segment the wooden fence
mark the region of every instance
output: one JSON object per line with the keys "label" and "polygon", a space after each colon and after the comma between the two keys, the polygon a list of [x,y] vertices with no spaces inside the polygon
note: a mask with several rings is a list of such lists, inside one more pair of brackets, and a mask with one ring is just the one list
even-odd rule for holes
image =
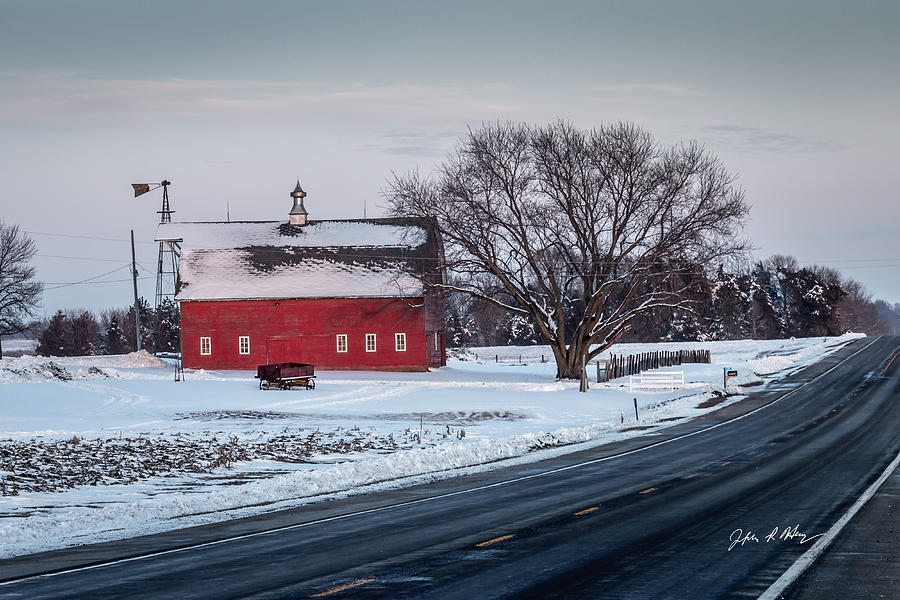
{"label": "wooden fence", "polygon": [[678,351],[659,351],[643,353],[632,355],[611,355],[604,370],[604,381],[640,373],[641,371],[691,363],[711,363],[710,350],[682,350]]}

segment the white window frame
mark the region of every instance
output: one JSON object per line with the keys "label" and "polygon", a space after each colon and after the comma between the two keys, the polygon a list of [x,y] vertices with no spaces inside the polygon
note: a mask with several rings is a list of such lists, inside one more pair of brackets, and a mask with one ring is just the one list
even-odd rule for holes
{"label": "white window frame", "polygon": [[336,353],[348,353],[348,334],[336,334]]}
{"label": "white window frame", "polygon": [[395,333],[395,351],[400,352],[405,352],[407,347],[406,338],[406,333]]}
{"label": "white window frame", "polygon": [[[238,343],[239,341],[239,355],[250,355],[250,336],[248,335],[246,336],[239,336]],[[246,342],[246,352],[244,346],[244,342]]]}
{"label": "white window frame", "polygon": [[211,336],[200,336],[200,355],[207,356],[211,355]]}
{"label": "white window frame", "polygon": [[[376,334],[372,333],[367,333],[365,336],[365,351],[368,353],[372,353],[376,352],[377,348],[377,339]],[[370,347],[370,340],[371,342],[371,350]]]}

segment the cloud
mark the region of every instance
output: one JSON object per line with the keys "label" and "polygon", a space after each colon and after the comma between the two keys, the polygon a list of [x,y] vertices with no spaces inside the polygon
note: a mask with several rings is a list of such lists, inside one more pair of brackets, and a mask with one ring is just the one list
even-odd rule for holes
{"label": "cloud", "polygon": [[602,96],[606,96],[616,99],[626,96],[633,97],[669,96],[688,97],[693,97],[705,95],[702,91],[695,88],[678,84],[660,83],[633,83],[629,84],[622,84],[591,86],[586,86],[585,90]]}
{"label": "cloud", "polygon": [[840,149],[842,145],[835,139],[828,136],[804,136],[786,132],[773,131],[760,128],[726,124],[719,124],[701,127],[701,138],[705,141],[712,143],[718,147],[730,147],[741,152],[774,152],[797,153],[828,151]]}
{"label": "cloud", "polygon": [[450,117],[467,118],[501,114],[522,115],[525,104],[518,100],[522,97],[494,86],[475,87],[467,86],[403,84],[386,85],[350,84],[339,85],[305,81],[288,82],[255,80],[147,79],[102,78],[79,72],[26,72],[0,72],[0,121],[16,122],[81,121],[121,119],[194,119],[207,120],[221,118],[365,119],[390,117],[439,119],[445,121]]}
{"label": "cloud", "polygon": [[388,130],[376,135],[372,141],[360,146],[360,149],[381,152],[401,156],[409,156],[419,158],[443,158],[453,147],[456,142],[466,132],[463,124],[458,129],[450,128],[441,128],[433,130],[404,128]]}

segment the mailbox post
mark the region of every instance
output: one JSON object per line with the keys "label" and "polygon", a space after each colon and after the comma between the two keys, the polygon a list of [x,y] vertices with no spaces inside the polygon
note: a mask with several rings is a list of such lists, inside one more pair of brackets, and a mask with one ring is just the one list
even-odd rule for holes
{"label": "mailbox post", "polygon": [[727,367],[723,367],[723,392],[727,392],[727,382],[728,378],[732,377],[736,377],[738,374],[737,370],[733,370]]}

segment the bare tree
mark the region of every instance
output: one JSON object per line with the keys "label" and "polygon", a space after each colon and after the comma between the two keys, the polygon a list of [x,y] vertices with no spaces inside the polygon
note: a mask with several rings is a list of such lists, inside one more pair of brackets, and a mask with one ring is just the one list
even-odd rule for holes
{"label": "bare tree", "polygon": [[[21,333],[28,329],[28,320],[33,314],[39,302],[43,287],[41,283],[35,280],[35,269],[29,264],[37,250],[32,240],[15,225],[7,225],[0,219],[0,337]],[[0,359],[2,359],[2,343],[0,343]]]}
{"label": "bare tree", "polygon": [[891,330],[889,324],[880,313],[871,293],[858,281],[852,278],[840,276],[840,283],[845,293],[838,305],[838,311],[840,315],[842,331],[859,332],[864,332],[870,335],[888,334]]}
{"label": "bare tree", "polygon": [[384,192],[394,215],[434,217],[445,244],[448,271],[463,278],[463,285],[437,284],[445,290],[464,292],[531,318],[555,355],[558,378],[580,378],[582,361],[592,359],[619,340],[635,317],[660,306],[684,306],[679,287],[665,273],[683,263],[711,264],[739,254],[748,248],[739,235],[750,208],[719,160],[695,143],[666,148],[637,126],[621,123],[582,132],[564,121],[540,127],[517,124],[492,124],[472,131],[431,179],[415,174],[394,177]]}

